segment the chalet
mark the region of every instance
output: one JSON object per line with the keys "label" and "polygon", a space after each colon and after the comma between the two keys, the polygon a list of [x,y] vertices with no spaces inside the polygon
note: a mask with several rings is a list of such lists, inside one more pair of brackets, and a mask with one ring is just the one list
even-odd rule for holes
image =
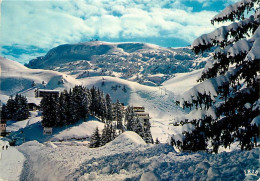
{"label": "chalet", "polygon": [[6,120],[3,120],[2,117],[2,108],[1,99],[0,102],[0,136],[5,136],[6,134]]}
{"label": "chalet", "polygon": [[133,107],[134,112],[144,112],[145,110],[145,108],[143,107]]}
{"label": "chalet", "polygon": [[36,99],[38,97],[51,96],[49,95],[54,96],[59,96],[60,92],[59,90],[54,90],[40,89],[36,89],[35,91],[35,95]]}
{"label": "chalet", "polygon": [[40,107],[34,103],[28,103],[28,107],[29,111],[34,111],[39,110]]}

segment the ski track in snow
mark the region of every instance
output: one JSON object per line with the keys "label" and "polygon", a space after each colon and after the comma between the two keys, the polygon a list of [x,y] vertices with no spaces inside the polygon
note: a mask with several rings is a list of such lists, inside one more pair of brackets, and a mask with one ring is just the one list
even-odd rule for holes
{"label": "ski track in snow", "polygon": [[[23,165],[25,158],[22,153],[21,153],[14,147],[9,146],[8,142],[6,141],[0,140],[0,180],[4,180],[13,181],[19,180],[19,178],[23,168]],[[6,150],[7,149],[2,150],[2,146],[6,146],[4,145],[8,145],[8,149]]]}

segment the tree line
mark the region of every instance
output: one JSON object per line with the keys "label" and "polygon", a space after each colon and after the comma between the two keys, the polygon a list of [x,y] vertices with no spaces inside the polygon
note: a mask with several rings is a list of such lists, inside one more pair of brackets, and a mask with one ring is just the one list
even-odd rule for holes
{"label": "tree line", "polygon": [[27,98],[24,96],[17,94],[15,97],[11,96],[7,102],[6,104],[3,104],[2,109],[2,114],[1,112],[2,119],[9,120],[13,120],[20,121],[28,118],[30,114],[29,115],[28,103]]}
{"label": "tree line", "polygon": [[42,117],[43,115],[42,125],[45,127],[57,127],[76,123],[77,122],[82,119],[86,120],[86,117],[90,115],[98,117],[105,125],[101,135],[97,129],[91,137],[90,147],[96,147],[101,146],[111,141],[120,134],[125,131],[133,131],[140,135],[147,143],[153,143],[152,134],[151,136],[150,128],[151,126],[148,120],[141,121],[135,114],[132,107],[128,106],[124,113],[122,103],[118,100],[113,105],[110,95],[108,94],[105,95],[104,92],[94,86],[90,89],[83,86],[75,86],[74,88],[69,90],[70,91],[64,90],[60,95],[54,96],[44,96],[41,101]]}

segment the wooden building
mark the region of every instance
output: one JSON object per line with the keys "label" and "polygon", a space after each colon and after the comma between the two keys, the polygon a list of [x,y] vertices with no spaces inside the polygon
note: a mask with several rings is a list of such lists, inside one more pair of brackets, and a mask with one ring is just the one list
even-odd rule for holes
{"label": "wooden building", "polygon": [[2,117],[2,104],[0,99],[0,136],[5,136],[6,134],[6,120],[3,120]]}
{"label": "wooden building", "polygon": [[49,95],[54,96],[59,96],[60,92],[59,90],[54,90],[40,89],[36,89],[35,91],[35,95],[36,99],[38,97],[51,96]]}
{"label": "wooden building", "polygon": [[40,109],[40,106],[39,106],[34,103],[28,103],[28,107],[29,111],[35,111]]}

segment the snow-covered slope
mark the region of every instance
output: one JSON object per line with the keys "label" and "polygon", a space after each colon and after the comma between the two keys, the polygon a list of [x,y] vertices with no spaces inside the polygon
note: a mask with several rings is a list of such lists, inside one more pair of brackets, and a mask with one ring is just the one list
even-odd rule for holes
{"label": "snow-covered slope", "polygon": [[[0,179],[1,181],[12,180],[19,180],[21,174],[23,169],[23,166],[25,159],[24,155],[20,152],[14,147],[10,147],[8,140],[0,139],[0,149],[1,147],[0,154]],[[4,149],[1,148],[4,146]],[[6,146],[8,146],[7,150],[6,147]]]}
{"label": "snow-covered slope", "polygon": [[[69,75],[49,70],[29,69],[13,61],[1,58],[0,60],[0,64],[2,68],[2,75],[0,78],[0,99],[5,103],[8,99],[9,96],[18,93],[22,93],[27,97],[29,102],[34,102],[39,104],[41,99],[39,98],[35,98],[34,91],[37,88],[43,88],[42,81],[44,81],[47,89],[59,89],[59,90],[72,88],[76,85],[81,85],[89,87],[89,88],[93,86],[98,87],[106,93],[110,94],[114,103],[118,99],[126,105],[141,106],[145,106],[146,112],[148,112],[152,118],[151,121],[151,129],[154,140],[158,137],[161,142],[166,142],[168,136],[175,133],[175,129],[168,125],[176,115],[182,115],[183,111],[175,104],[175,94],[170,88],[166,92],[161,89],[164,87],[154,87],[142,85],[136,82],[134,82],[115,77],[106,76],[86,77],[80,79],[76,79]],[[17,123],[13,123],[6,129],[14,131],[25,126],[30,121],[40,121],[40,118],[28,118],[30,119]],[[63,80],[63,84],[59,84],[59,80]],[[36,85],[32,87],[32,81],[34,81]],[[36,123],[35,126],[40,126],[40,123]],[[41,134],[42,130],[38,132]]]}
{"label": "snow-covered slope", "polygon": [[143,43],[113,43],[97,41],[90,41],[92,42],[87,42],[75,44],[65,44],[52,49],[43,57],[39,57],[30,61],[27,66],[31,68],[40,68],[60,71],[61,72],[66,72],[77,78],[105,75],[114,76],[129,80],[135,81],[147,85],[159,85],[164,81],[169,79],[173,73],[185,72],[189,72],[196,69],[201,68],[205,65],[205,61],[210,54],[206,53],[202,57],[194,54],[189,47],[179,48],[166,48],[155,45]]}
{"label": "snow-covered slope", "polygon": [[[124,180],[138,180],[146,178],[149,180],[154,177],[157,180],[170,180],[174,181],[185,180],[242,180],[251,178],[245,176],[244,170],[259,170],[258,166],[259,149],[255,149],[250,151],[236,151],[229,153],[226,152],[215,155],[204,153],[176,153],[171,145],[165,144],[154,145],[136,144],[141,139],[137,134],[130,132],[126,132],[110,143],[100,148],[89,148],[85,146],[68,146],[51,144],[41,144],[35,141],[26,143],[22,145],[18,148],[27,158],[23,174],[20,179],[24,180],[109,180],[113,181]],[[252,178],[257,180],[257,177]]]}
{"label": "snow-covered slope", "polygon": [[[18,93],[22,93],[30,97],[34,97],[34,92],[35,88],[43,88],[44,86],[48,89],[68,89],[76,85],[80,85],[82,83],[70,76],[63,73],[56,72],[47,70],[33,69],[29,69],[22,65],[14,61],[6,59],[0,57],[1,76],[0,77],[0,94],[7,95],[12,95]],[[59,85],[59,81],[64,83],[60,84]],[[34,81],[35,85],[32,85]]]}

